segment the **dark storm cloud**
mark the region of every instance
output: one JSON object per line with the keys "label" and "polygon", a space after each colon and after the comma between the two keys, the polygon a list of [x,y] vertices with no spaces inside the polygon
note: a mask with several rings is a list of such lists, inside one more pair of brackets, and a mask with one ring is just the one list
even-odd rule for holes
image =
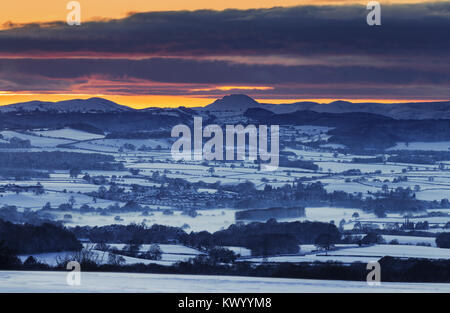
{"label": "dark storm cloud", "polygon": [[133,95],[201,95],[220,96],[224,92],[214,87],[224,85],[237,85],[271,86],[270,90],[250,91],[255,96],[269,96],[279,98],[313,97],[326,98],[354,96],[364,98],[383,97],[445,99],[450,96],[450,71],[425,70],[421,68],[354,66],[300,65],[296,66],[245,64],[237,64],[232,62],[166,58],[154,58],[141,60],[113,59],[0,59],[0,90],[9,91],[65,91]]}
{"label": "dark storm cloud", "polygon": [[56,23],[44,26],[34,24],[19,28],[0,31],[0,53],[23,53],[50,54],[65,53],[77,55],[90,53],[99,54],[198,55],[251,55],[278,54],[303,55],[320,54],[367,54],[371,55],[404,54],[446,55],[450,47],[450,3],[432,3],[426,4],[382,6],[382,25],[378,27],[369,27],[366,23],[366,16],[368,12],[364,6],[314,6],[247,10],[159,12],[136,14],[124,19],[104,22],[88,22],[79,27]]}
{"label": "dark storm cloud", "polygon": [[248,84],[265,84],[308,83],[312,84],[383,83],[403,85],[417,83],[444,84],[450,84],[450,74],[447,70],[442,72],[417,68],[356,66],[300,65],[296,66],[245,64],[239,64],[223,61],[215,61],[163,58],[154,58],[142,60],[110,59],[0,59],[0,77],[8,79],[39,76],[43,78],[54,79],[78,80],[86,77],[99,76],[111,81],[121,81],[132,78],[156,82],[169,83],[218,84],[231,84],[235,83]]}

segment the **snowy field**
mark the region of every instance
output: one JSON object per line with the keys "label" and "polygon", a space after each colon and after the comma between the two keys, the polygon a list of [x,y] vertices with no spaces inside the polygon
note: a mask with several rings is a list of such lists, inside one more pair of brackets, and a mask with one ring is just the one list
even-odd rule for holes
{"label": "snowy field", "polygon": [[62,128],[64,129],[52,130],[37,130],[32,133],[34,133],[39,136],[58,138],[62,138],[75,140],[77,141],[86,140],[99,139],[104,138],[104,135],[95,134],[79,130],[68,128]]}
{"label": "snowy field", "polygon": [[306,207],[305,210],[305,218],[300,218],[297,220],[305,220],[314,221],[329,222],[333,219],[337,225],[341,219],[347,220],[352,219],[352,215],[357,212],[361,218],[363,217],[370,218],[375,216],[371,213],[364,212],[363,210],[350,208],[326,207]]}
{"label": "snowy field", "polygon": [[[337,250],[327,251],[317,251],[316,247],[308,245],[302,246],[298,255],[273,256],[267,258],[267,262],[290,262],[294,263],[307,262],[340,262],[345,263],[360,262],[367,263],[371,261],[377,261],[385,256],[399,257],[437,259],[450,259],[450,249],[446,249],[433,247],[408,245],[377,245],[360,247],[357,245],[343,245],[336,245]],[[245,261],[260,263],[264,261],[262,257],[247,258]]]}
{"label": "snowy field", "polygon": [[66,139],[46,137],[42,137],[38,135],[34,134],[25,134],[13,131],[1,131],[0,133],[4,138],[9,140],[14,137],[19,138],[23,140],[30,140],[31,145],[35,147],[44,148],[54,148],[61,144],[66,144],[74,142],[74,141],[70,139]]}
{"label": "snowy field", "polygon": [[411,245],[424,244],[422,243],[428,244],[433,247],[436,247],[436,238],[432,237],[428,237],[408,236],[388,235],[382,235],[383,239],[388,243],[392,241],[393,240],[397,240],[399,244],[404,245]]}
{"label": "snowy field", "polygon": [[[135,264],[139,263],[148,264],[155,264],[169,266],[180,261],[185,261],[202,253],[200,251],[180,245],[159,244],[162,252],[162,256],[161,260],[150,260],[141,258],[125,256],[117,254],[124,258],[124,264]],[[23,263],[29,256],[32,256],[41,263],[47,264],[51,266],[55,266],[61,261],[69,259],[71,260],[75,259],[76,252],[65,251],[67,252],[39,253],[41,254],[26,254],[18,256]],[[99,264],[106,264],[108,261],[108,254],[111,253],[97,250],[90,250]],[[126,245],[124,244],[109,244],[110,247],[114,247],[120,250]],[[140,252],[145,252],[149,250],[150,245],[146,244],[140,247]],[[84,247],[91,247],[92,244],[85,244]]]}
{"label": "snowy field", "polygon": [[380,286],[370,286],[365,282],[295,279],[227,276],[182,275],[158,274],[112,273],[97,273],[91,272],[81,273],[81,286],[69,286],[66,282],[67,272],[34,272],[0,271],[0,292],[16,293],[21,292],[51,292],[55,293],[68,292],[103,292],[124,293],[128,292],[169,293],[308,293],[381,293],[385,292],[396,293],[410,292],[415,293],[423,293],[450,292],[450,284],[426,283],[394,283],[382,282]]}
{"label": "snowy field", "polygon": [[[32,256],[41,263],[46,264],[52,266],[56,266],[66,260],[74,260],[75,258],[76,252],[55,252],[53,253],[48,253],[19,255],[20,260],[23,262],[30,256]],[[190,257],[179,255],[169,255],[163,254],[161,260],[150,260],[146,259],[120,255],[124,260],[124,264],[128,265],[141,263],[146,264],[156,264],[165,266],[169,266],[173,265],[176,261],[182,261],[187,259]],[[92,256],[98,264],[108,264],[108,252],[105,252],[97,250],[91,250]]]}
{"label": "snowy field", "polygon": [[[119,213],[115,213],[107,216],[103,216],[95,213],[86,213],[82,214],[72,211],[66,211],[52,212],[58,219],[62,219],[64,214],[72,214],[72,219],[65,224],[70,227],[79,226],[103,226],[113,224],[118,224],[127,225],[131,223],[141,224],[143,222],[148,226],[155,224],[184,228],[186,232],[196,231],[194,232],[205,231],[214,232],[219,230],[228,228],[230,225],[235,223],[235,219],[234,215],[237,210],[223,209],[197,210],[198,215],[195,218],[188,215],[182,214],[182,211],[173,211],[173,215],[165,215],[162,211],[168,207],[160,206],[161,211],[150,210],[148,216],[143,216],[141,212]],[[120,216],[121,220],[115,220],[115,216]],[[151,205],[149,207],[154,209],[157,206]]]}
{"label": "snowy field", "polygon": [[17,194],[12,192],[8,192],[0,194],[0,206],[7,205],[14,205],[20,208],[41,209],[47,202],[51,203],[52,207],[56,207],[61,204],[68,203],[69,199],[73,196],[77,207],[85,204],[103,208],[116,203],[117,202],[102,199],[98,199],[95,203],[92,197],[82,194],[57,192],[49,191],[42,195],[36,195],[30,192],[24,192]]}
{"label": "snowy field", "polygon": [[439,248],[433,247],[419,246],[405,245],[374,245],[372,246],[364,247],[346,248],[328,252],[328,255],[337,256],[367,256],[380,258],[386,256],[416,258],[441,259],[450,259],[450,249]]}

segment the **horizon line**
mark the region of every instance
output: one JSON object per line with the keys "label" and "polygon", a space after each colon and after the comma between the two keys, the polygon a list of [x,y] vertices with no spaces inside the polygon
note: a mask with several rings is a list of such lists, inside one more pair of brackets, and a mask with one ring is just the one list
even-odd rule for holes
{"label": "horizon line", "polygon": [[450,101],[449,99],[391,99],[359,98],[349,98],[347,97],[333,98],[265,98],[253,97],[242,93],[226,94],[222,96],[214,97],[173,96],[165,95],[148,95],[144,96],[114,95],[73,94],[9,94],[0,92],[0,107],[5,106],[35,101],[57,103],[57,102],[73,100],[85,100],[95,98],[99,98],[114,102],[119,105],[128,107],[137,110],[151,108],[177,108],[184,107],[188,108],[205,107],[217,100],[219,100],[226,96],[233,95],[245,95],[262,104],[272,104],[277,105],[298,103],[301,102],[314,102],[318,104],[330,104],[337,101],[344,101],[354,103],[411,103],[434,102],[443,102]]}

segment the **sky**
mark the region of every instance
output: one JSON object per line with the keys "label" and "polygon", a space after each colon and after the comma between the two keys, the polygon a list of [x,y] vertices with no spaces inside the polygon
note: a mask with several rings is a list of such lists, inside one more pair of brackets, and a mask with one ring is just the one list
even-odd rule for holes
{"label": "sky", "polygon": [[171,107],[205,105],[228,94],[245,93],[262,102],[279,103],[302,101],[330,102],[339,99],[361,102],[400,102],[450,99],[450,1],[427,1],[411,0],[381,1],[381,26],[367,26],[367,1],[327,0],[314,1],[296,0],[223,0],[167,0],[162,2],[142,0],[81,0],[81,26],[69,26],[65,21],[68,13],[66,0],[15,0],[0,4],[0,105],[34,100],[55,101],[77,98],[101,97],[136,108],[155,106]]}

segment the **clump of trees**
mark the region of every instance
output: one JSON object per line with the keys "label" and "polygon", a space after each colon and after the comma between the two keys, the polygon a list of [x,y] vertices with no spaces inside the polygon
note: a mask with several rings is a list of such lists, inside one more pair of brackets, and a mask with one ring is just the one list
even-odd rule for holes
{"label": "clump of trees", "polygon": [[212,234],[204,232],[185,234],[178,238],[180,242],[186,245],[196,247],[200,249],[207,249],[214,246],[241,246],[250,249],[254,255],[264,255],[285,254],[298,253],[300,244],[314,244],[317,237],[322,234],[328,234],[332,238],[334,242],[339,242],[341,235],[336,226],[328,223],[316,222],[285,222],[279,223],[275,219],[271,219],[264,223],[256,222],[245,224],[231,225],[228,229],[218,231]]}
{"label": "clump of trees", "polygon": [[76,164],[76,169],[95,170],[123,170],[125,166],[121,163],[115,161],[114,156],[96,153],[82,153],[55,151],[45,151],[41,152],[0,152],[0,161],[1,167],[6,168],[35,169],[58,170],[72,170]]}
{"label": "clump of trees", "polygon": [[4,238],[4,243],[6,247],[18,254],[51,252],[70,251],[78,251],[82,249],[82,246],[73,233],[62,227],[53,224],[45,223],[41,225],[19,224],[14,224],[0,219],[0,238]]}
{"label": "clump of trees", "polygon": [[359,244],[361,245],[365,245],[378,244],[385,243],[385,241],[381,235],[374,232],[370,232],[360,240]]}
{"label": "clump of trees", "polygon": [[327,251],[332,249],[337,242],[336,238],[335,238],[329,234],[325,233],[324,233],[322,234],[321,234],[316,238],[314,243],[315,243],[316,246]]}
{"label": "clump of trees", "polygon": [[238,256],[235,252],[229,249],[224,248],[220,247],[214,247],[208,251],[208,255],[211,260],[213,264],[226,263],[234,263]]}
{"label": "clump of trees", "polygon": [[1,241],[0,242],[0,269],[5,270],[10,269],[14,269],[21,265],[21,261],[16,256],[13,250],[9,248],[6,244],[4,240],[3,240]]}
{"label": "clump of trees", "polygon": [[268,233],[264,234],[252,236],[247,240],[246,247],[251,250],[252,255],[257,256],[261,256],[266,257],[271,255],[288,254],[295,254],[299,252],[299,242],[295,236],[291,234],[286,234],[274,233],[272,234]]}
{"label": "clump of trees", "polygon": [[162,253],[163,253],[159,245],[155,243],[155,244],[150,245],[149,249],[141,256],[147,259],[154,260],[161,260],[162,258]]}
{"label": "clump of trees", "polygon": [[446,232],[442,233],[440,233],[436,238],[436,245],[441,248],[450,248],[450,233]]}

